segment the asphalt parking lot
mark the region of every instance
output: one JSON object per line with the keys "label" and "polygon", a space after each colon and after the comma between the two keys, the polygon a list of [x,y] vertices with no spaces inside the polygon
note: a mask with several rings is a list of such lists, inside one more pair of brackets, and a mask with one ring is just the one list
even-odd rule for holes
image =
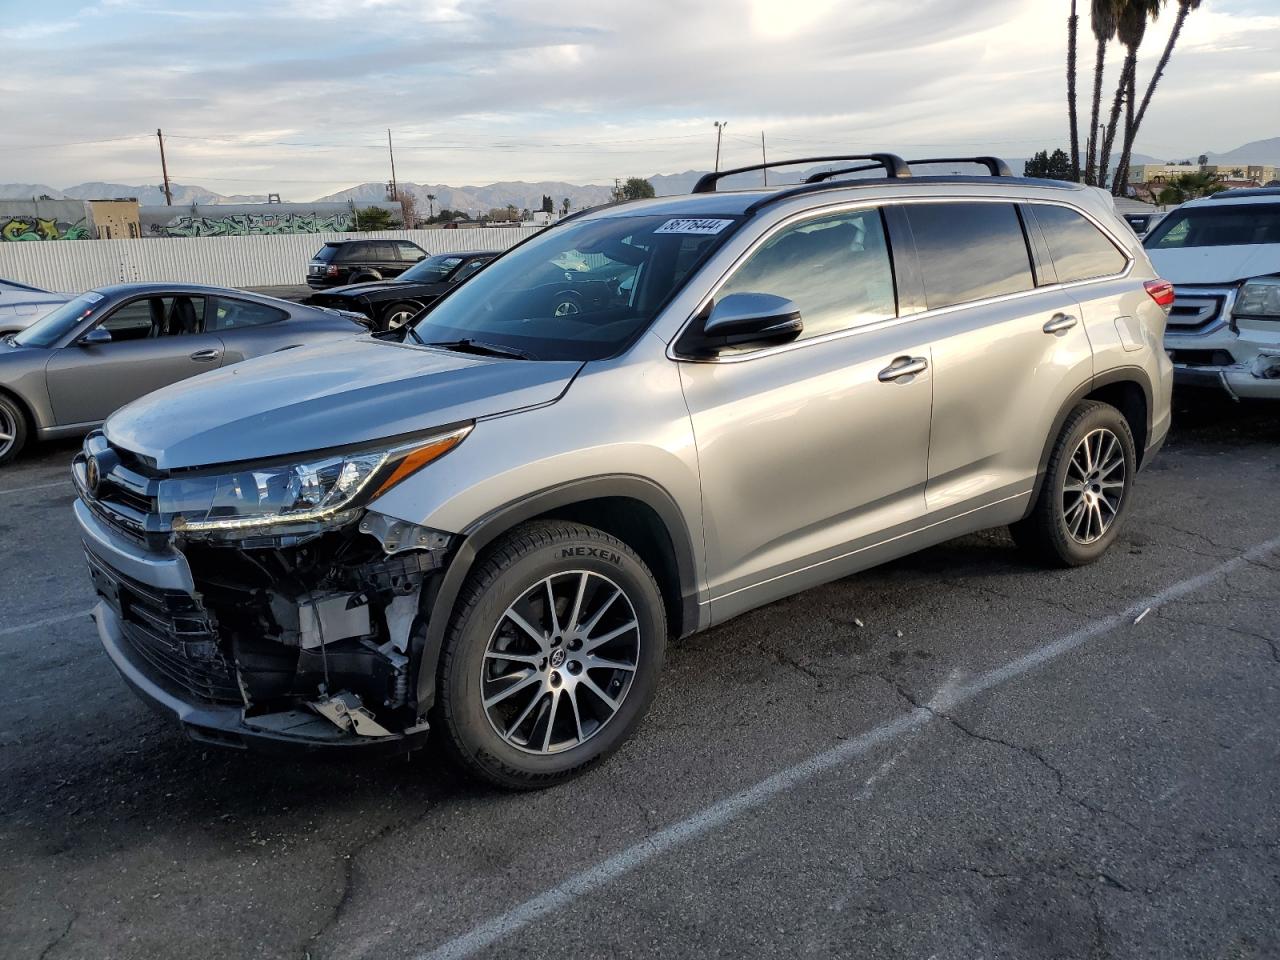
{"label": "asphalt parking lot", "polygon": [[530,796],[495,793],[454,776],[431,751],[401,761],[324,763],[217,752],[187,741],[133,697],[109,666],[86,614],[93,601],[73,528],[66,465],[75,444],[45,447],[0,474],[0,953],[7,958],[249,957],[352,958],[715,956],[1264,958],[1280,951],[1280,409],[1182,397],[1169,447],[1141,479],[1136,508],[1117,548],[1093,568],[1047,572],[1024,565],[1001,530],[965,539],[772,605],[672,647],[658,699],[637,737],[606,765],[563,787]]}

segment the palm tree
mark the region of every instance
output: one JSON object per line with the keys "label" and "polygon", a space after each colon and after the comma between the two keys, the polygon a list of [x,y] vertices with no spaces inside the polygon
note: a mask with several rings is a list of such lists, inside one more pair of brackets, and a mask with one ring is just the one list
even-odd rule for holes
{"label": "palm tree", "polygon": [[1071,161],[1074,180],[1080,180],[1080,157],[1077,106],[1077,50],[1078,28],[1077,0],[1071,0],[1070,13],[1068,23],[1067,82],[1067,95],[1070,133]]}
{"label": "palm tree", "polygon": [[[1098,185],[1105,186],[1107,182],[1107,173],[1122,106],[1127,105],[1126,120],[1130,126],[1134,121],[1134,104],[1136,85],[1136,66],[1138,49],[1144,38],[1148,21],[1156,18],[1165,0],[1128,0],[1120,11],[1117,23],[1117,35],[1126,52],[1120,79],[1116,90],[1099,160]],[[1112,188],[1123,191],[1124,185],[1121,180],[1119,169]]]}
{"label": "palm tree", "polygon": [[1093,184],[1097,182],[1095,175],[1098,151],[1096,132],[1098,128],[1105,63],[1106,46],[1116,33],[1119,12],[1125,4],[1125,0],[1091,0],[1091,29],[1096,41],[1095,67],[1090,131],[1085,175],[1087,183]]}
{"label": "palm tree", "polygon": [[1178,0],[1178,11],[1167,42],[1131,124],[1127,126],[1120,166],[1117,172],[1117,182],[1121,171],[1127,177],[1134,140],[1142,123],[1156,87],[1162,77],[1189,13],[1200,7],[1202,0]]}
{"label": "palm tree", "polygon": [[427,194],[427,198],[429,202],[429,219],[434,219],[434,201],[438,198],[433,194]]}
{"label": "palm tree", "polygon": [[1165,188],[1161,190],[1157,198],[1160,203],[1166,205],[1177,205],[1192,199],[1209,195],[1225,189],[1219,174],[1197,171],[1186,173],[1173,177]]}

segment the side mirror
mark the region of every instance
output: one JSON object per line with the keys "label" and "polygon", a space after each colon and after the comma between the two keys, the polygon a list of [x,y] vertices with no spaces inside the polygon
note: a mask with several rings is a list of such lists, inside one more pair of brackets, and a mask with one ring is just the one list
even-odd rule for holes
{"label": "side mirror", "polygon": [[803,329],[799,308],[792,300],[771,294],[745,292],[730,294],[716,301],[703,326],[698,345],[702,352],[715,352],[730,347],[786,343],[798,337]]}
{"label": "side mirror", "polygon": [[110,332],[104,328],[99,326],[87,332],[75,342],[80,347],[103,345],[112,342],[112,337]]}

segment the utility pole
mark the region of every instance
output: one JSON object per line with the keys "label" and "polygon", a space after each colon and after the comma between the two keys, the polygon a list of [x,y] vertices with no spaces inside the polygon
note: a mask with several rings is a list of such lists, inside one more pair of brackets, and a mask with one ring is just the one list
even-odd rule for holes
{"label": "utility pole", "polygon": [[167,206],[172,206],[172,198],[170,185],[165,156],[163,138],[161,129],[158,128],[156,133],[159,143],[160,157],[162,165],[163,187]]}
{"label": "utility pole", "polygon": [[623,195],[620,178],[615,178],[615,187],[613,193],[614,201],[620,201]]}
{"label": "utility pole", "polygon": [[[767,164],[767,158],[765,142],[765,135],[763,131],[761,131],[762,164]],[[767,167],[762,169],[763,183],[764,187],[768,185],[767,176]]]}
{"label": "utility pole", "polygon": [[391,132],[389,128],[387,132],[391,171],[391,200],[398,200],[398,186],[396,178]]}
{"label": "utility pole", "polygon": [[717,136],[715,162],[715,172],[718,172],[720,159],[721,145],[721,141],[723,130],[727,125],[727,122],[717,121],[713,123],[717,130]]}

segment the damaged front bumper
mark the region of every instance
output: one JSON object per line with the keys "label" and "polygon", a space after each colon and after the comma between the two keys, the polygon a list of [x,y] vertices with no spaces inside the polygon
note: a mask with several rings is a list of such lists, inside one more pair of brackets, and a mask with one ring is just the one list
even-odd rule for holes
{"label": "damaged front bumper", "polygon": [[184,544],[136,534],[86,488],[82,471],[74,472],[81,498],[74,505],[92,579],[100,600],[93,613],[103,647],[122,677],[143,700],[178,719],[187,735],[200,742],[239,748],[315,749],[346,748],[375,752],[404,752],[420,745],[429,731],[416,697],[424,625],[419,606],[423,591],[441,565],[448,536],[420,531],[372,514],[345,530],[318,534],[306,544],[245,550],[234,544]]}

